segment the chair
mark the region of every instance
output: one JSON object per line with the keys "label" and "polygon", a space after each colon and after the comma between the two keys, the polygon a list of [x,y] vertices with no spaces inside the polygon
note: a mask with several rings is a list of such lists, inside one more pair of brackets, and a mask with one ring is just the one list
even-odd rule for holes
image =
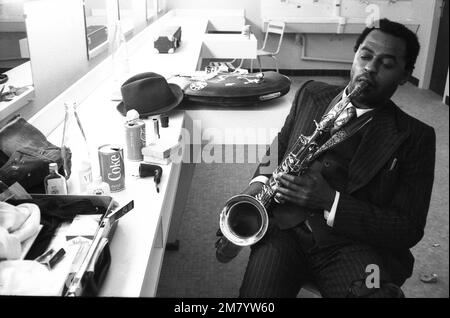
{"label": "chair", "polygon": [[[276,71],[279,72],[278,65],[276,57],[280,50],[284,33],[285,27],[285,23],[278,21],[269,21],[267,27],[263,45],[261,49],[257,50],[257,59],[259,64],[260,72],[262,72],[261,57],[269,57],[273,58],[275,63]],[[269,50],[268,46],[268,38],[278,37],[278,43],[275,50]],[[253,60],[251,60],[251,72],[253,72]]]}

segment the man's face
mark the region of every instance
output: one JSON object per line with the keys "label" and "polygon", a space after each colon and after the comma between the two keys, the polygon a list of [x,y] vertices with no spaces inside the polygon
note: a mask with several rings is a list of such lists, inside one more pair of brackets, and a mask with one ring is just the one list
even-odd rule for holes
{"label": "man's face", "polygon": [[360,81],[366,81],[369,85],[366,90],[355,100],[357,104],[365,104],[359,106],[369,108],[376,107],[385,101],[390,99],[398,87],[406,82],[410,74],[405,68],[406,43],[403,39],[382,32],[378,30],[373,30],[367,36],[356,52],[351,71],[351,78],[349,87],[350,91],[354,88],[355,84]]}

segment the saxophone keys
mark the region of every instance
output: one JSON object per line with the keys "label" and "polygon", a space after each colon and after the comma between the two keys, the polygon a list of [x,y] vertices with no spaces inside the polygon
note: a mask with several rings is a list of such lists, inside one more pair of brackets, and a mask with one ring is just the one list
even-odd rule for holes
{"label": "saxophone keys", "polygon": [[319,123],[315,120],[313,121],[316,127],[317,130],[319,127]]}

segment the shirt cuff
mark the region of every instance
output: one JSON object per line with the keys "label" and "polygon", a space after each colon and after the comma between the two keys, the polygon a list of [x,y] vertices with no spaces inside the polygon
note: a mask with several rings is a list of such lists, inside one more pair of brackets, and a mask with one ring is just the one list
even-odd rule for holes
{"label": "shirt cuff", "polygon": [[258,176],[252,179],[249,183],[249,185],[255,182],[260,182],[264,184],[266,184],[269,179],[269,178],[263,175],[259,175],[261,176]]}
{"label": "shirt cuff", "polygon": [[340,192],[338,191],[337,190],[335,196],[334,201],[332,207],[330,211],[324,210],[324,217],[327,221],[327,225],[331,227],[333,227],[335,216],[337,209],[338,204],[340,196]]}

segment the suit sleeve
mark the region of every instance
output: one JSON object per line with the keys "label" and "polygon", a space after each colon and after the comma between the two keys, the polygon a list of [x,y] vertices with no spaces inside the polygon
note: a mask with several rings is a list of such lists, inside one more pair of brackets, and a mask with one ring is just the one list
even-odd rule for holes
{"label": "suit sleeve", "polygon": [[[305,88],[309,82],[309,81],[300,87],[296,94],[291,107],[290,111],[285,120],[283,127],[274,139],[272,143],[257,168],[252,178],[254,178],[260,175],[264,175],[268,178],[270,178],[274,170],[272,166],[278,166],[283,158],[288,146],[289,138],[296,120],[299,108],[302,103],[305,96]],[[274,165],[274,161],[277,163]]]}
{"label": "suit sleeve", "polygon": [[423,236],[431,195],[434,177],[436,138],[434,129],[426,127],[418,137],[408,142],[405,159],[399,163],[399,173],[392,199],[383,207],[359,200],[348,194],[341,193],[334,221],[333,230],[336,234],[344,235],[353,239],[376,246],[387,247],[394,249],[410,248],[417,244]]}

